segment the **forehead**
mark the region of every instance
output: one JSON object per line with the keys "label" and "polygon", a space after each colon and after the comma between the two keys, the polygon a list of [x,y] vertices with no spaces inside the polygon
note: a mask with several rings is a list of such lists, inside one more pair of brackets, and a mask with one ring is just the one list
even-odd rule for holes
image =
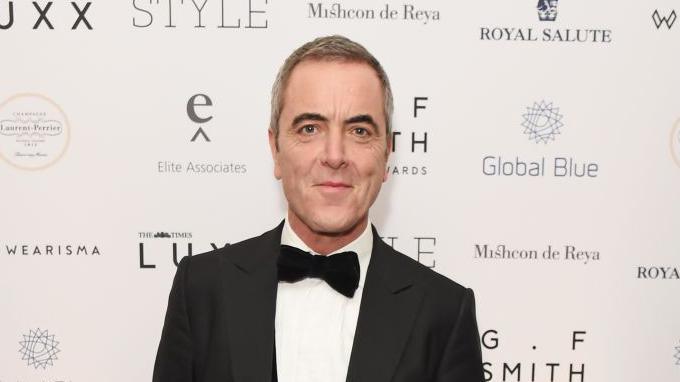
{"label": "forehead", "polygon": [[376,72],[370,65],[360,62],[347,61],[305,60],[298,64],[292,71],[283,94],[283,114],[305,112],[332,113],[361,113],[370,114],[375,118],[384,121],[383,112],[383,93],[381,83]]}

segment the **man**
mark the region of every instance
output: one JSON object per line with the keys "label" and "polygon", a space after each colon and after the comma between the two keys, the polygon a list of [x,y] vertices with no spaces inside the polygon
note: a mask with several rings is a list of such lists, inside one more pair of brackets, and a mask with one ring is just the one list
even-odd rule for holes
{"label": "man", "polygon": [[269,139],[276,178],[281,180],[289,208],[285,222],[263,235],[202,255],[182,258],[174,280],[153,375],[155,382],[226,381],[333,382],[350,381],[385,382],[427,381],[478,382],[483,380],[479,338],[472,292],[386,246],[368,220],[368,211],[387,176],[386,163],[390,150],[391,92],[387,76],[376,59],[360,45],[341,36],[331,36],[314,40],[297,49],[285,62],[274,84]]}

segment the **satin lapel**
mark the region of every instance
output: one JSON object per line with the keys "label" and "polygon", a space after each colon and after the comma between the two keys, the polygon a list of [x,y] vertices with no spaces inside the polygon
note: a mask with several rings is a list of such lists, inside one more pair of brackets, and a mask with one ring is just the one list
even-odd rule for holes
{"label": "satin lapel", "polygon": [[347,377],[348,382],[368,381],[373,382],[387,382],[391,380],[409,336],[422,299],[422,293],[414,283],[414,277],[402,263],[410,260],[401,258],[393,249],[383,242],[373,227],[373,249],[364,288]]}
{"label": "satin lapel", "polygon": [[276,267],[276,259],[280,244],[281,225],[255,239],[252,245],[244,245],[240,252],[233,254],[224,260],[224,305],[226,311],[229,348],[234,381],[270,381],[272,374],[272,368],[274,344],[274,326],[277,284]]}

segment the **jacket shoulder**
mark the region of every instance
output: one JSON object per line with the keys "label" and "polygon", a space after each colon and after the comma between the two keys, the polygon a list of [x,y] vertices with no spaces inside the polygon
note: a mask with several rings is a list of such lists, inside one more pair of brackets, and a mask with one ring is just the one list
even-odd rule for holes
{"label": "jacket shoulder", "polygon": [[201,254],[185,257],[191,264],[191,269],[213,269],[217,262],[224,260],[228,260],[245,252],[251,252],[258,248],[267,232],[261,235],[253,237],[234,243],[228,244],[223,247],[212,250]]}
{"label": "jacket shoulder", "polygon": [[224,272],[234,268],[224,264],[234,264],[238,267],[247,267],[262,261],[271,255],[273,243],[278,245],[280,231],[279,227],[258,236],[249,238],[211,251],[196,255],[183,257],[178,266],[178,273],[185,274],[188,290],[203,291],[207,288],[212,288],[225,276]]}
{"label": "jacket shoulder", "polygon": [[453,301],[460,301],[464,299],[467,293],[471,293],[468,288],[453,280],[420,263],[412,258],[394,249],[387,244],[381,241],[381,244],[387,247],[390,256],[395,267],[399,267],[404,269],[406,274],[410,274],[413,281],[424,289],[429,296],[438,299]]}

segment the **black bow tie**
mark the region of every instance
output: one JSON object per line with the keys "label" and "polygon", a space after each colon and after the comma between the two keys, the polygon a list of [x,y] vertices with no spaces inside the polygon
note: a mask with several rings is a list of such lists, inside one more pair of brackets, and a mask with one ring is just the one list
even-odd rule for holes
{"label": "black bow tie", "polygon": [[305,278],[310,277],[323,279],[327,284],[340,293],[351,298],[354,294],[358,286],[360,275],[360,267],[357,254],[354,252],[344,252],[335,254],[328,256],[313,255],[298,248],[286,245],[281,245],[281,251],[277,261],[278,271],[278,280],[289,282],[296,282]]}

